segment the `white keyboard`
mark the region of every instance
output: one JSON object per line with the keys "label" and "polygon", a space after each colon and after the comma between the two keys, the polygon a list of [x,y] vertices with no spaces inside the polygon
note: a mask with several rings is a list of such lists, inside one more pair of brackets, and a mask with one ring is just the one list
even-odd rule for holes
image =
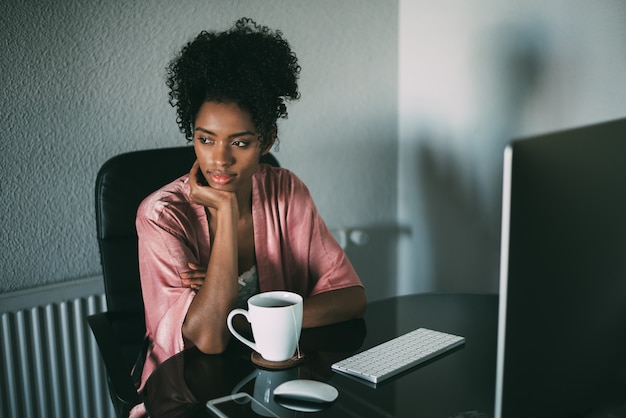
{"label": "white keyboard", "polygon": [[331,369],[358,377],[373,383],[379,383],[408,369],[461,345],[465,343],[465,338],[458,336],[424,328],[420,328],[378,345],[333,364]]}

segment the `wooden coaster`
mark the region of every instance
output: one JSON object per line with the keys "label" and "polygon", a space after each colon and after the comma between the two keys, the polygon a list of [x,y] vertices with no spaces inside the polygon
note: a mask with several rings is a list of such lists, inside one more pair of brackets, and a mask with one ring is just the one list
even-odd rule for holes
{"label": "wooden coaster", "polygon": [[299,365],[304,359],[304,354],[300,352],[300,358],[295,355],[291,358],[287,360],[283,361],[271,361],[264,359],[261,355],[254,351],[251,354],[251,361],[258,366],[267,369],[273,369],[277,370],[290,368]]}

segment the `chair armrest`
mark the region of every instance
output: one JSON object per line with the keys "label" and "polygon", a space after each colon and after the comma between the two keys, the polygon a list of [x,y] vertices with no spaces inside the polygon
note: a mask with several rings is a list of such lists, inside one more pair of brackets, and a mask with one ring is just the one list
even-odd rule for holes
{"label": "chair armrest", "polygon": [[[139,403],[139,398],[136,387],[134,386],[130,371],[125,364],[119,340],[113,329],[108,313],[98,313],[87,317],[87,321],[97,342],[98,348],[106,369],[109,391],[116,410],[119,416],[128,416],[128,411],[135,405]],[[120,408],[126,412],[120,414]]]}

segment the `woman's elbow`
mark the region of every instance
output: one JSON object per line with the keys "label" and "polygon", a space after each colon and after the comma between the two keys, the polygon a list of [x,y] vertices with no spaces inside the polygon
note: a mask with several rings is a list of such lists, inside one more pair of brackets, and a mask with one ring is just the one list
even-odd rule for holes
{"label": "woman's elbow", "polygon": [[184,323],[183,325],[183,337],[185,341],[188,341],[200,351],[205,354],[221,354],[226,350],[229,340],[228,335],[225,336],[211,335],[207,332],[198,333],[188,329]]}
{"label": "woman's elbow", "polygon": [[221,354],[226,350],[227,344],[217,344],[214,342],[200,342],[200,344],[195,344],[198,349],[198,350],[205,354]]}
{"label": "woman's elbow", "polygon": [[348,320],[358,318],[362,318],[365,314],[367,303],[366,295],[363,287],[354,287],[347,288],[339,291],[341,295],[340,303],[336,305],[338,309],[337,312],[341,316],[340,320]]}

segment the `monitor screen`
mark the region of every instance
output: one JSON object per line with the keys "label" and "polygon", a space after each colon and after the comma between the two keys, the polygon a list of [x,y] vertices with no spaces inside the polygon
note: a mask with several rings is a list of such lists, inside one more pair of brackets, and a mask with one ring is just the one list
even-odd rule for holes
{"label": "monitor screen", "polygon": [[589,417],[600,416],[626,403],[626,119],[513,141],[506,149],[504,167],[499,320],[495,417]]}

